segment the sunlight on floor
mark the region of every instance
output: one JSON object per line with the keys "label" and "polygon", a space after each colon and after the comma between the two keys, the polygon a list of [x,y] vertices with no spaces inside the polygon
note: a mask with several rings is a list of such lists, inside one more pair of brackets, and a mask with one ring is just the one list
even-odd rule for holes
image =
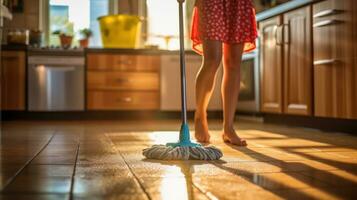
{"label": "sunlight on floor", "polygon": [[[144,131],[145,122],[130,130],[117,123],[100,125],[96,124],[46,125],[47,126],[16,124],[6,126],[1,137],[0,160],[0,186],[2,190],[0,199],[51,199],[54,195],[60,199],[68,199],[68,194],[73,199],[93,198],[102,199],[108,198],[139,199],[259,199],[348,199],[357,196],[357,138],[351,135],[336,133],[327,133],[296,128],[275,126],[257,123],[240,123],[238,133],[248,141],[248,147],[237,147],[222,142],[219,130],[211,130],[212,143],[223,151],[224,155],[221,160],[212,162],[200,161],[165,161],[145,159],[141,153],[143,149],[154,144],[161,144],[178,141],[179,131],[150,130]],[[156,125],[150,124],[150,128]]]}

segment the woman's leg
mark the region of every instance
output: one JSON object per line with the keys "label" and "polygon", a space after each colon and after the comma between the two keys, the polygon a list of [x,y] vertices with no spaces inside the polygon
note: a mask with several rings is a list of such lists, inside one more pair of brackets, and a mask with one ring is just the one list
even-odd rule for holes
{"label": "woman's leg", "polygon": [[207,108],[214,86],[215,79],[216,73],[221,61],[222,57],[222,43],[219,41],[203,41],[203,55],[204,53],[202,65],[197,75],[196,80],[196,99],[195,124],[195,136],[197,141],[202,142],[209,142],[210,136],[208,131],[207,114]]}
{"label": "woman's leg", "polygon": [[246,141],[238,137],[237,133],[235,132],[234,125],[234,119],[238,98],[240,86],[240,71],[241,57],[243,52],[244,44],[224,44],[223,61],[224,70],[221,90],[222,94],[223,106],[223,139],[225,142],[229,142],[236,145],[243,146],[247,145]]}

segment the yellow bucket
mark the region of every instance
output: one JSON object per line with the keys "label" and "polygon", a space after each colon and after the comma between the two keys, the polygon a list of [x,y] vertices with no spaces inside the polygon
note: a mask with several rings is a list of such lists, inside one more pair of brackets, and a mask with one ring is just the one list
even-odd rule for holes
{"label": "yellow bucket", "polygon": [[138,47],[140,39],[141,27],[141,21],[139,16],[131,15],[125,15],[122,14],[118,15],[111,15],[99,17],[98,20],[100,24],[100,28],[103,47],[108,48],[134,48]]}

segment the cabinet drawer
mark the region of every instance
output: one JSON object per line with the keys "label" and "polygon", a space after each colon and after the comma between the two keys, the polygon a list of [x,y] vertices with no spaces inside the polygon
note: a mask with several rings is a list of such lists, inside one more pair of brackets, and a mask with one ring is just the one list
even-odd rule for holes
{"label": "cabinet drawer", "polygon": [[356,95],[354,95],[357,87],[355,64],[355,35],[354,15],[356,7],[355,0],[326,0],[313,5],[313,21],[314,25],[313,29],[314,65],[313,71],[314,75],[314,116],[327,117],[357,119]]}
{"label": "cabinet drawer", "polygon": [[353,57],[353,35],[352,28],[353,30],[352,15],[353,14],[352,7],[352,0],[327,0],[313,5],[313,32],[314,38],[313,42],[314,50],[314,62],[318,63],[325,63],[329,61],[337,60],[339,58],[345,59],[349,59]]}
{"label": "cabinet drawer", "polygon": [[322,21],[328,19],[343,20],[343,18],[341,18],[341,14],[345,13],[347,11],[351,8],[349,5],[351,2],[351,0],[326,0],[321,2],[320,2],[313,5],[313,22],[317,22]]}
{"label": "cabinet drawer", "polygon": [[90,110],[154,110],[159,108],[159,92],[141,92],[117,91],[119,92],[111,91],[89,91],[87,95],[87,108]]}
{"label": "cabinet drawer", "polygon": [[89,71],[87,74],[87,89],[92,90],[159,90],[159,77],[158,73],[150,72],[110,72]]}
{"label": "cabinet drawer", "polygon": [[145,71],[154,72],[159,71],[160,65],[160,56],[150,55],[129,55],[107,54],[97,54],[89,53],[87,56],[87,64],[88,70],[98,70],[103,71],[107,70],[112,71]]}

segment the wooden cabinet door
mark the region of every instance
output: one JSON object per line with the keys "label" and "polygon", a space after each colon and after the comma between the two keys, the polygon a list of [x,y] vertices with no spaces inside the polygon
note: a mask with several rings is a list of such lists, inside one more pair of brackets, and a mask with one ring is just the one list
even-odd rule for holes
{"label": "wooden cabinet door", "polygon": [[277,16],[263,21],[259,23],[261,44],[260,48],[261,64],[261,109],[263,112],[278,113],[282,113],[282,55],[281,38],[279,42],[278,39],[282,37],[277,34],[278,27],[281,25],[282,20],[281,16]]}
{"label": "wooden cabinet door", "polygon": [[353,13],[357,3],[353,0],[328,0],[313,5],[313,9],[314,59],[314,98],[315,115],[322,117],[351,118],[357,118],[357,67],[354,63],[356,59],[353,50],[356,43],[352,42],[356,40],[353,36]]}
{"label": "wooden cabinet door", "polygon": [[312,79],[312,48],[311,7],[307,6],[284,14],[283,19],[284,23],[281,30],[283,33],[283,49],[284,53],[283,60],[283,69],[284,73],[283,76],[284,82],[283,86],[284,90],[284,98],[283,102],[284,107],[283,112],[287,114],[311,115],[312,109],[312,86],[313,88]]}
{"label": "wooden cabinet door", "polygon": [[2,70],[1,77],[2,81],[1,86],[1,110],[24,110],[25,108],[25,52],[9,51],[3,51],[1,54]]}

